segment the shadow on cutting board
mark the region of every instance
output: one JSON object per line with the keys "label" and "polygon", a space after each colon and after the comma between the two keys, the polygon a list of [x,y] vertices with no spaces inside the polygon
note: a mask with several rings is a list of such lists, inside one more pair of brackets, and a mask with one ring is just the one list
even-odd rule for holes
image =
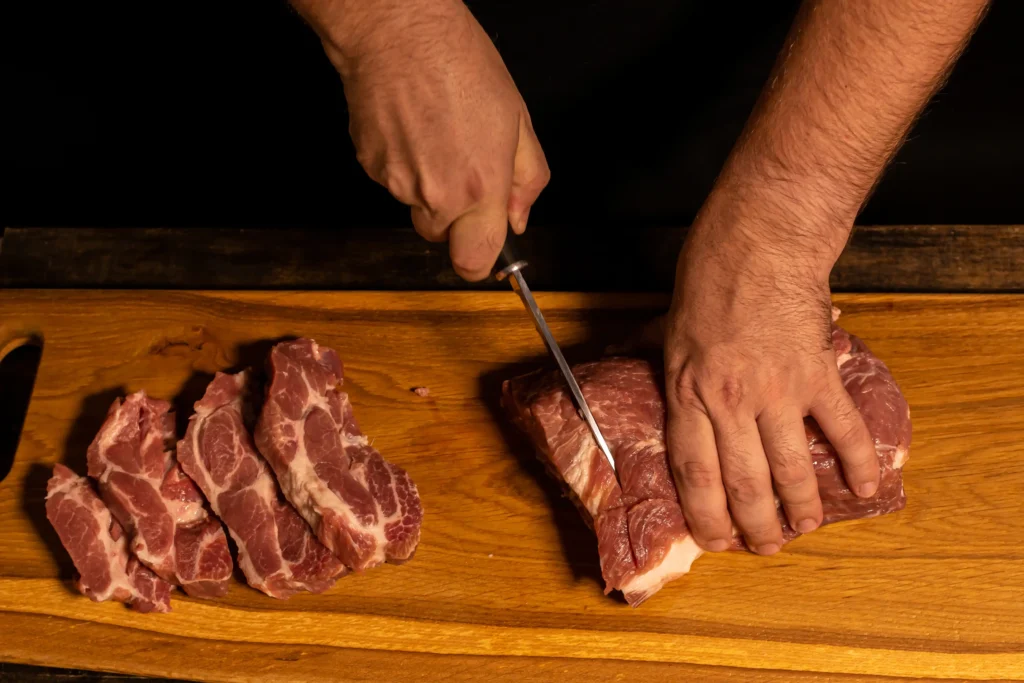
{"label": "shadow on cutting board", "polygon": [[[87,396],[83,401],[77,416],[66,438],[61,462],[82,477],[87,473],[87,449],[101,427],[114,400],[125,395],[124,387],[115,387]],[[47,483],[52,475],[52,466],[37,463],[32,466],[27,477],[23,496],[23,509],[59,566],[59,575],[69,592],[74,592],[67,582],[75,579],[75,569],[71,559],[46,516],[45,503]]]}
{"label": "shadow on cutting board", "polygon": [[52,466],[34,462],[30,467],[26,477],[22,500],[22,507],[40,538],[42,539],[58,567],[58,575],[68,592],[75,593],[68,582],[75,579],[76,571],[69,554],[64,548],[57,533],[46,517],[45,505],[47,484],[53,473]]}
{"label": "shadow on cutting board", "polygon": [[[500,403],[503,381],[548,365],[549,357],[537,357],[531,360],[506,366],[495,372],[484,374],[480,379],[480,394],[492,418],[498,426],[504,440],[523,468],[538,484],[545,497],[559,535],[563,552],[576,580],[587,579],[603,586],[596,539],[571,501],[564,496],[562,485],[550,475],[530,442],[509,420]],[[564,349],[570,362],[574,362],[568,355],[570,349]]]}
{"label": "shadow on cutting board", "polygon": [[[279,343],[296,340],[297,336],[292,335],[269,339],[259,340],[245,344],[238,345],[229,357],[235,359],[235,363],[229,367],[217,368],[221,373],[232,374],[245,370],[249,371],[250,383],[250,393],[247,399],[246,425],[251,431],[254,427],[253,422],[261,407],[262,399],[262,389],[266,380],[266,362],[269,357],[271,349]],[[189,420],[194,413],[194,404],[202,398],[209,384],[216,376],[211,372],[196,371],[184,383],[171,401],[175,412],[177,438],[183,438],[187,429]]]}
{"label": "shadow on cutting board", "polygon": [[[592,580],[603,589],[604,585],[597,548],[596,538],[573,503],[565,496],[561,483],[555,480],[538,457],[534,446],[510,421],[501,405],[502,383],[506,380],[540,369],[553,370],[558,367],[549,355],[537,355],[484,374],[480,379],[480,395],[510,450],[516,456],[524,470],[537,481],[546,498],[559,534],[564,555],[577,581],[583,579]],[[632,310],[607,313],[596,311],[583,312],[588,342],[571,346],[563,346],[562,350],[569,364],[592,361],[613,353],[628,353],[628,346],[642,329],[647,334],[650,321],[655,313]],[[625,604],[620,593],[615,592],[613,598]],[[643,356],[650,355],[651,349],[647,344]]]}

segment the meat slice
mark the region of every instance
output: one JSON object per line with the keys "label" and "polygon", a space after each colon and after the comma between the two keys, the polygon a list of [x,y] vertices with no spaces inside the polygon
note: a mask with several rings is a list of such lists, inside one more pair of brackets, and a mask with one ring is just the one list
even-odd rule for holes
{"label": "meat slice", "polygon": [[126,537],[122,529],[85,477],[80,477],[63,465],[57,464],[47,487],[46,510],[47,516],[70,555],[79,574],[75,587],[85,595],[96,602],[111,600],[122,602],[141,612],[170,612],[170,593],[172,586],[145,567],[129,554]]}
{"label": "meat slice", "polygon": [[422,512],[418,490],[404,470],[384,460],[358,428],[348,395],[340,389],[343,379],[342,365],[336,353],[308,338],[276,344],[268,358],[269,385],[255,432],[255,443],[272,467],[284,493],[321,540],[347,566],[358,572],[386,562],[401,563],[412,558],[419,540]]}
{"label": "meat slice", "polygon": [[173,415],[168,402],[151,398],[141,391],[122,399],[116,399],[110,407],[106,420],[87,451],[88,475],[97,481],[101,495],[114,516],[129,534],[131,551],[140,561],[163,579],[181,587],[191,596],[203,598],[219,597],[227,592],[233,569],[233,565],[223,526],[205,510],[203,498],[194,484],[182,471],[169,450],[175,438]]}
{"label": "meat slice", "polygon": [[315,536],[309,526],[282,497],[274,476],[263,459],[256,451],[243,417],[247,412],[248,374],[241,372],[233,375],[217,373],[201,400],[197,402],[185,436],[178,444],[176,454],[183,470],[202,490],[216,515],[225,523],[238,549],[238,561],[250,585],[270,596],[285,599],[300,591],[317,593],[327,590],[346,569]]}
{"label": "meat slice", "polygon": [[[610,358],[573,367],[574,373],[615,458],[621,484],[597,448],[585,423],[578,417],[570,394],[559,373],[538,371],[504,382],[502,402],[512,421],[527,434],[554,476],[560,480],[596,535],[606,593],[619,589],[629,603],[636,607],[670,581],[688,572],[693,561],[702,553],[687,529],[669,467],[664,437],[665,409],[661,372],[648,361],[630,358]],[[879,491],[870,499],[859,498],[847,488],[835,451],[811,418],[804,422],[822,500],[825,524],[889,513],[903,508],[906,502],[901,469],[909,454],[911,427],[908,405],[886,366],[861,341],[834,325],[833,340],[841,376],[874,439],[882,473]],[[778,509],[787,541],[798,535],[788,525],[780,503]],[[734,548],[745,548],[737,533]]]}

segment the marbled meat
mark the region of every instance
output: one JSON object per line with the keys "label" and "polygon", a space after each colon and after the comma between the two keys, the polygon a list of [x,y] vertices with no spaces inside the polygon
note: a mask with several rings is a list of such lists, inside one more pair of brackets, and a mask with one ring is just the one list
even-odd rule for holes
{"label": "marbled meat", "polygon": [[88,479],[77,475],[64,465],[57,464],[47,486],[46,515],[72,559],[79,576],[75,585],[79,591],[95,602],[110,600],[126,603],[139,612],[168,612],[172,586],[143,565],[129,553],[127,539],[121,526],[111,515],[110,511],[93,489]]}
{"label": "marbled meat", "polygon": [[237,547],[239,564],[251,586],[275,598],[287,598],[300,591],[318,593],[327,590],[347,569],[316,537],[309,526],[282,496],[276,480],[263,458],[257,453],[244,417],[249,414],[248,372],[233,374],[218,373],[208,386],[202,399],[196,403],[184,438],[178,443],[176,454],[183,469],[205,494],[214,512],[226,525]]}
{"label": "marbled meat", "polygon": [[275,472],[285,496],[312,527],[320,540],[348,567],[358,572],[386,562],[401,563],[412,558],[419,540],[423,512],[417,488],[403,469],[386,461],[361,432],[355,420],[348,394],[341,390],[343,367],[337,353],[308,339],[278,343],[272,350],[268,361],[269,383],[255,433],[256,445]]}
{"label": "marbled meat", "polygon": [[103,500],[130,538],[130,550],[141,562],[163,579],[181,587],[191,596],[205,598],[221,597],[227,592],[234,567],[223,528],[217,519],[207,513],[202,495],[176,462],[170,450],[175,440],[174,419],[168,402],[151,398],[140,391],[111,404],[106,420],[87,451],[88,473],[97,483]]}
{"label": "marbled meat", "polygon": [[[628,602],[636,607],[670,581],[684,575],[702,551],[688,531],[670,470],[665,445],[665,407],[661,371],[644,359],[610,358],[572,368],[590,407],[614,455],[621,485],[595,444],[585,423],[578,417],[570,393],[559,373],[538,371],[504,382],[502,402],[511,420],[528,435],[552,474],[559,479],[596,534],[606,593],[621,591]],[[805,419],[805,431],[818,480],[824,524],[885,514],[902,509],[906,503],[901,470],[908,457],[911,438],[909,406],[887,367],[859,340],[833,324],[833,343],[842,380],[862,415],[873,438],[881,468],[880,488],[872,498],[860,499],[847,488],[836,453],[812,419]],[[778,510],[786,541],[798,535],[788,525],[780,504]],[[734,549],[745,548],[736,531]]]}

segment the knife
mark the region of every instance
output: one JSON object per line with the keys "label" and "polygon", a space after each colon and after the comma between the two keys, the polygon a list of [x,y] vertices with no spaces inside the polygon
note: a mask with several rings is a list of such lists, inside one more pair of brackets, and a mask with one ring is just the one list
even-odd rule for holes
{"label": "knife", "polygon": [[518,258],[515,254],[513,243],[518,236],[509,228],[497,265],[496,279],[500,281],[507,279],[526,307],[549,351],[554,358],[569,387],[576,404],[578,413],[588,426],[599,448],[612,468],[616,472],[615,460],[573,374],[547,324],[522,273],[522,269],[527,266],[527,262]]}

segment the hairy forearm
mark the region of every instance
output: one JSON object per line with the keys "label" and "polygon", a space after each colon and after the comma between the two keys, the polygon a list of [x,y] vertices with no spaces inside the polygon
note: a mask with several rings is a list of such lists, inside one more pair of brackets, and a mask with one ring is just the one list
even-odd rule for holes
{"label": "hairy forearm", "polygon": [[387,53],[401,42],[443,40],[443,36],[438,36],[432,26],[447,17],[460,14],[465,7],[461,0],[289,0],[290,4],[318,34],[331,61],[344,78],[357,58],[387,58]]}
{"label": "hairy forearm", "polygon": [[845,243],[856,216],[884,168],[904,138],[914,120],[941,84],[983,15],[989,0],[807,0],[798,16],[767,87],[716,184],[716,192],[730,203],[743,196],[750,199],[748,210],[759,214],[763,228],[758,240],[821,257],[829,269]]}

